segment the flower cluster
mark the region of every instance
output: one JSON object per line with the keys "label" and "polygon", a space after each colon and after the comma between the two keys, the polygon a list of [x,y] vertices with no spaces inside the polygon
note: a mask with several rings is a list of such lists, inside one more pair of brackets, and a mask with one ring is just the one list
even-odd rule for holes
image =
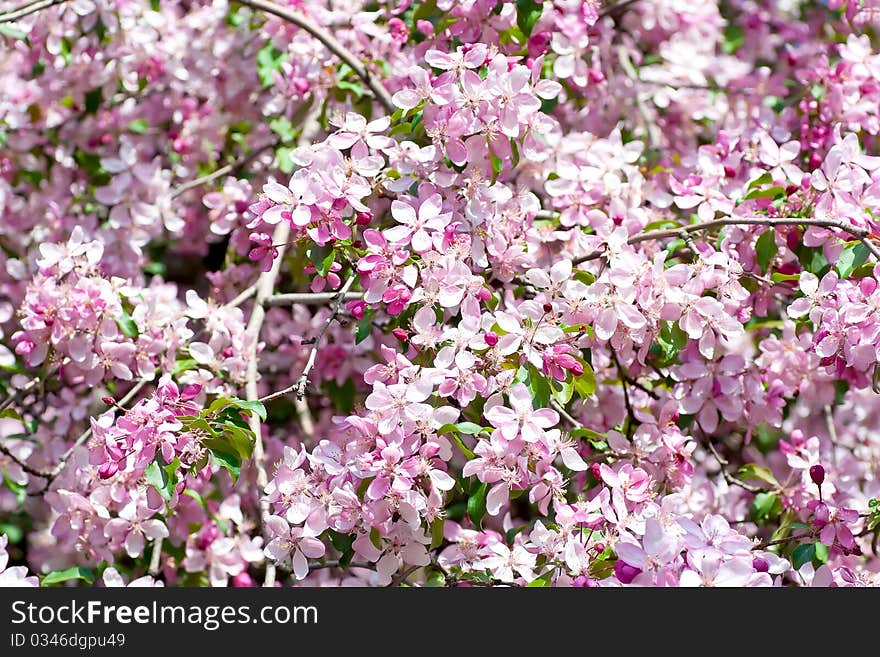
{"label": "flower cluster", "polygon": [[366,5],[303,0],[273,11],[227,2],[118,3],[97,0],[35,8],[0,31],[6,51],[0,71],[0,523],[0,585],[50,585],[74,579],[104,586],[878,586],[880,517],[880,298],[879,15],[864,3],[623,2],[379,2]]}

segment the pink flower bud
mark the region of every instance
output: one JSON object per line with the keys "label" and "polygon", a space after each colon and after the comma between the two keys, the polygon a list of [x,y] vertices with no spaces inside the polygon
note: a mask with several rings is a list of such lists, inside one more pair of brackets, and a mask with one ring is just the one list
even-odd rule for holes
{"label": "pink flower bud", "polygon": [[624,584],[630,584],[641,572],[641,570],[624,562],[621,560],[617,560],[614,565],[614,572],[620,582]]}
{"label": "pink flower bud", "polygon": [[98,469],[98,474],[101,479],[108,479],[113,476],[118,472],[118,466],[116,462],[112,461],[104,462]]}
{"label": "pink flower bud", "polygon": [[821,487],[822,483],[824,482],[825,476],[825,471],[822,465],[817,464],[812,466],[809,471],[810,477],[814,484]]}
{"label": "pink flower bud", "polygon": [[246,572],[242,572],[232,578],[232,586],[238,588],[245,588],[254,586],[253,578]]}
{"label": "pink flower bud", "polygon": [[363,300],[351,300],[346,305],[346,310],[359,320],[363,318],[367,305]]}
{"label": "pink flower bud", "polygon": [[392,38],[399,43],[406,43],[409,37],[409,31],[405,23],[399,18],[396,17],[389,20],[388,23],[389,32]]}
{"label": "pink flower bud", "polygon": [[588,78],[591,83],[596,84],[603,82],[605,79],[604,73],[600,69],[591,68],[588,72]]}
{"label": "pink flower bud", "polygon": [[392,335],[401,341],[405,341],[409,338],[407,331],[401,328],[396,328],[392,330]]}
{"label": "pink flower bud", "polygon": [[499,337],[494,331],[490,331],[485,334],[484,338],[486,343],[491,347],[494,347],[499,342]]}

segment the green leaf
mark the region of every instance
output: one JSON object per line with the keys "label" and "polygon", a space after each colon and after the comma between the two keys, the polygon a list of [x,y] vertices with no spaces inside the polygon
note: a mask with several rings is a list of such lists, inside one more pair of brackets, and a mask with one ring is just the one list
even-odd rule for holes
{"label": "green leaf", "polygon": [[461,438],[457,433],[453,432],[452,437],[466,458],[469,460],[476,458],[475,453],[471,449],[466,446]]}
{"label": "green leaf", "polygon": [[24,532],[22,528],[16,524],[13,524],[4,522],[0,522],[0,536],[6,536],[8,540],[8,543],[13,545],[19,543],[24,537]]}
{"label": "green leaf", "polygon": [[296,128],[291,123],[289,119],[283,116],[272,119],[269,123],[269,127],[285,142],[290,142],[295,139],[297,132]]}
{"label": "green leaf", "polygon": [[261,85],[265,88],[272,86],[274,79],[274,73],[279,70],[282,62],[286,60],[288,54],[276,48],[270,40],[258,51],[257,58],[257,70]]}
{"label": "green leaf", "polygon": [[23,40],[27,38],[28,34],[25,32],[4,24],[0,24],[0,35],[6,36],[14,39]]}
{"label": "green leaf", "polygon": [[432,538],[429,550],[434,550],[442,545],[444,537],[444,526],[445,522],[443,517],[437,517],[431,524],[431,534]]}
{"label": "green leaf", "polygon": [[756,479],[764,481],[774,486],[778,487],[779,483],[769,468],[752,463],[743,465],[738,471],[737,477],[741,479]]}
{"label": "green leaf", "polygon": [[7,408],[0,411],[0,419],[8,418],[17,420],[22,422],[22,417],[16,409],[11,408]]}
{"label": "green leaf", "polygon": [[535,0],[516,0],[517,10],[517,25],[524,36],[528,38],[531,34],[534,26],[541,17],[543,11],[543,7],[541,3],[535,2]]}
{"label": "green leaf", "polygon": [[829,555],[829,548],[820,542],[816,542],[814,545],[815,558],[822,563],[827,563]]}
{"label": "green leaf", "polygon": [[335,259],[335,252],[331,246],[324,246],[312,245],[307,251],[307,255],[315,267],[317,274],[325,278],[330,272]]}
{"label": "green leaf", "polygon": [[526,382],[526,386],[530,391],[535,408],[544,408],[549,406],[551,389],[544,375],[532,365],[528,364],[528,376]]}
{"label": "green leaf", "polygon": [[137,325],[129,313],[123,308],[121,315],[115,318],[116,322],[124,336],[133,339],[137,339],[139,332]]}
{"label": "green leaf", "polygon": [[764,172],[758,177],[754,180],[750,182],[747,189],[751,190],[773,182],[772,175],[768,172]]}
{"label": "green leaf", "polygon": [[567,380],[560,382],[555,380],[551,380],[551,387],[553,396],[560,404],[565,405],[569,402],[573,394],[574,390],[573,382]]}
{"label": "green leaf", "polygon": [[589,440],[604,440],[606,436],[602,433],[585,427],[581,427],[572,430],[570,434],[572,438],[586,438]]}
{"label": "green leaf", "polygon": [[461,433],[469,435],[478,435],[483,431],[483,427],[475,423],[471,422],[462,422],[455,425],[456,430]]}
{"label": "green leaf", "polygon": [[742,200],[748,200],[766,198],[782,198],[785,194],[785,189],[780,186],[772,186],[770,187],[757,189],[753,189],[745,194],[742,198]]}
{"label": "green leaf", "polygon": [[551,583],[552,575],[553,571],[552,570],[533,580],[526,585],[527,588],[544,587],[550,587]]}
{"label": "green leaf", "polygon": [[138,134],[142,134],[146,133],[149,128],[149,123],[144,119],[136,119],[128,124],[128,130],[133,133]]}
{"label": "green leaf", "polygon": [[215,416],[221,411],[229,407],[237,408],[249,415],[256,414],[262,421],[266,421],[267,413],[264,404],[259,401],[249,401],[236,398],[220,397],[212,402],[203,413],[208,416]]}
{"label": "green leaf", "polygon": [[759,524],[764,524],[772,517],[778,515],[782,510],[782,506],[777,494],[769,492],[761,492],[756,494],[749,510],[749,517],[755,522]]}
{"label": "green leaf", "polygon": [[721,46],[722,50],[725,55],[733,55],[745,42],[745,37],[743,29],[738,25],[731,23],[726,26],[723,33],[723,38]]}
{"label": "green leaf", "polygon": [[94,574],[90,569],[76,566],[63,570],[50,572],[44,576],[41,582],[41,586],[50,586],[72,580],[80,580],[84,581],[88,584],[94,583]]}
{"label": "green leaf", "polygon": [[166,501],[170,501],[176,487],[176,472],[180,465],[180,460],[176,456],[172,463],[162,466],[155,460],[145,469],[145,476],[147,483],[153,486],[162,496]]}
{"label": "green leaf", "polygon": [[356,344],[359,344],[365,340],[370,336],[373,327],[372,320],[374,312],[372,309],[368,309],[364,314],[364,316],[357,322],[355,336]]}
{"label": "green leaf", "polygon": [[761,272],[767,272],[771,261],[778,251],[778,247],[775,240],[775,232],[771,229],[761,234],[756,243],[755,247],[757,263],[761,268]]}
{"label": "green leaf", "polygon": [[210,449],[211,456],[217,464],[231,473],[233,480],[237,480],[240,474],[241,460],[237,454],[215,449]]}
{"label": "green leaf", "polygon": [[496,183],[500,174],[503,169],[503,160],[494,154],[490,150],[490,162],[493,176],[492,181],[493,184]]}
{"label": "green leaf", "polygon": [[231,401],[231,405],[236,408],[244,411],[250,415],[256,414],[261,420],[265,422],[267,418],[267,412],[263,403],[256,400],[250,401],[233,398]]}
{"label": "green leaf", "polygon": [[23,505],[27,498],[27,487],[20,484],[12,479],[9,475],[6,468],[4,466],[0,471],[2,475],[3,484],[6,489],[13,493],[19,506]]}
{"label": "green leaf", "polygon": [[840,278],[848,278],[856,268],[866,262],[870,252],[868,248],[863,242],[859,241],[846,247],[841,253],[835,266]]}
{"label": "green leaf", "polygon": [[182,493],[188,496],[195,500],[204,510],[208,511],[207,503],[201,494],[196,491],[192,489],[185,489]]}
{"label": "green leaf", "polygon": [[804,565],[812,561],[816,552],[816,545],[812,543],[797,546],[792,553],[792,565],[795,570],[799,569]]}
{"label": "green leaf", "polygon": [[473,524],[478,528],[482,528],[482,520],[486,514],[486,500],[490,485],[487,483],[480,483],[474,492],[469,496],[467,504],[467,513]]}
{"label": "green leaf", "polygon": [[596,389],[596,382],[594,370],[591,365],[580,359],[578,359],[581,363],[583,367],[583,373],[573,379],[573,384],[575,390],[581,398],[585,399],[593,395]]}
{"label": "green leaf", "polygon": [[292,173],[295,167],[292,157],[293,148],[289,147],[281,147],[276,151],[276,155],[278,166],[284,174],[288,174]]}
{"label": "green leaf", "polygon": [[676,322],[670,321],[663,321],[661,327],[661,329],[658,335],[658,343],[663,350],[664,357],[667,361],[671,361],[687,344],[688,339],[687,335]]}

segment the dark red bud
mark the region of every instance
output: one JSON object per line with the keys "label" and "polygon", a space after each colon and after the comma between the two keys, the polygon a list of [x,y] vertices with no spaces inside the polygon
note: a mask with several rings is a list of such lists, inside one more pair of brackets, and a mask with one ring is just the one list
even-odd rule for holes
{"label": "dark red bud", "polygon": [[392,330],[392,335],[398,339],[398,340],[403,341],[407,340],[409,336],[408,335],[407,331],[401,328],[396,328]]}
{"label": "dark red bud", "polygon": [[817,464],[811,467],[809,471],[811,479],[816,486],[821,486],[824,481],[825,477],[825,471],[822,465]]}

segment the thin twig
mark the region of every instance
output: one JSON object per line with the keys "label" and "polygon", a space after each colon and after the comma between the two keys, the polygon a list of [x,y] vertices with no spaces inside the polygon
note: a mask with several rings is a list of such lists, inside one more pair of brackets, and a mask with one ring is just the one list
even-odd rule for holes
{"label": "thin twig", "polygon": [[61,4],[68,0],[33,0],[0,13],[0,23],[13,22],[29,15],[50,7]]}
{"label": "thin twig", "polygon": [[319,347],[323,337],[338,314],[343,300],[356,277],[353,273],[347,280],[339,292],[335,294],[336,299],[330,314],[322,326],[312,345],[305,368],[297,381],[287,388],[277,391],[259,399],[262,403],[294,393],[300,398],[304,396],[309,380],[309,376],[315,364]]}
{"label": "thin twig", "polygon": [[393,577],[391,581],[387,586],[388,588],[392,588],[400,586],[409,576],[417,570],[421,568],[421,566],[415,565],[409,567],[398,573]]}
{"label": "thin twig", "polygon": [[280,140],[274,140],[268,143],[254,149],[251,153],[223,166],[208,174],[183,183],[174,189],[171,193],[171,199],[177,198],[186,192],[211,182],[226,175],[234,174],[245,168],[267,150],[274,148],[280,144]]}
{"label": "thin twig", "polygon": [[744,482],[733,475],[725,468],[730,463],[720,455],[709,437],[706,440],[709,449],[718,463],[722,476],[728,484],[737,486],[745,490],[754,494],[764,492],[763,488],[753,486]]}
{"label": "thin twig", "polygon": [[[772,227],[781,226],[815,226],[824,228],[841,230],[862,241],[876,259],[880,262],[880,249],[869,240],[870,232],[866,229],[861,228],[840,220],[803,218],[749,217],[729,217],[720,219],[668,229],[653,230],[635,234],[628,239],[627,243],[631,245],[647,241],[680,237],[682,232],[689,233],[703,231],[726,226],[739,225],[759,225]],[[602,256],[604,252],[599,251],[578,258],[573,261],[575,265],[596,259]]]}
{"label": "thin twig", "polygon": [[631,439],[634,428],[635,418],[630,398],[628,387],[628,378],[623,367],[619,361],[615,350],[611,348],[612,359],[618,371],[620,377],[623,390],[624,401],[627,414],[627,425],[626,429],[627,437]]}
{"label": "thin twig", "polygon": [[[69,459],[75,450],[86,442],[92,434],[91,427],[82,434],[75,441],[62,455],[55,466],[50,470],[42,470],[35,468],[19,458],[0,442],[0,452],[9,457],[26,472],[35,476],[46,479],[41,490],[28,494],[32,496],[42,494],[52,482],[65,468]],[[140,379],[132,388],[115,406],[123,407],[129,403],[148,381]]]}
{"label": "thin twig", "polygon": [[329,31],[318,25],[299,12],[266,0],[239,0],[240,4],[268,13],[285,20],[299,27],[309,33],[319,41],[331,52],[350,67],[367,85],[376,99],[390,114],[397,110],[392,101],[391,95],[378,78],[374,76],[364,63],[360,60],[335,38]]}
{"label": "thin twig", "polygon": [[[246,331],[250,341],[250,351],[248,358],[246,388],[246,400],[255,401],[259,397],[257,385],[257,353],[260,333],[265,319],[265,309],[263,302],[271,295],[281,267],[286,246],[281,246],[269,271],[262,273],[257,282],[256,298]],[[256,481],[260,497],[261,516],[265,524],[265,519],[271,515],[269,503],[262,493],[268,483],[268,476],[266,471],[264,445],[262,437],[262,426],[260,418],[255,414],[250,414],[249,419],[250,428],[255,437],[253,459],[257,470]],[[282,221],[275,227],[274,236],[275,242],[286,242],[290,232],[290,226],[286,221]],[[270,559],[267,563],[264,583],[264,587],[275,587],[275,564]]]}
{"label": "thin twig", "polygon": [[583,424],[569,414],[561,403],[560,403],[555,399],[551,399],[550,402],[551,406],[567,421],[575,428],[583,428]]}
{"label": "thin twig", "polygon": [[[276,294],[266,300],[266,306],[283,306],[295,304],[312,305],[324,305],[329,302],[340,298],[339,292],[320,292],[316,293],[294,293]],[[347,292],[340,297],[343,302],[363,298],[364,293],[360,292]]]}
{"label": "thin twig", "polygon": [[159,571],[161,560],[161,556],[163,544],[163,538],[160,537],[154,541],[153,549],[148,570],[148,574],[155,577]]}
{"label": "thin twig", "polygon": [[228,303],[224,305],[233,308],[237,307],[253,296],[257,290],[258,284],[254,283],[244,290]]}
{"label": "thin twig", "polygon": [[43,374],[34,377],[21,387],[14,390],[0,404],[0,411],[4,410],[10,406],[19,398],[25,395],[42,381],[53,374],[59,368],[55,368]]}
{"label": "thin twig", "polygon": [[[280,245],[277,249],[277,254],[269,270],[262,273],[257,280],[255,302],[246,329],[250,345],[249,349],[245,391],[247,401],[256,401],[259,396],[257,384],[258,372],[258,352],[259,338],[266,314],[265,301],[274,294],[275,285],[279,275],[291,229],[288,222],[282,221],[276,226],[273,236],[273,242]],[[262,493],[268,483],[261,420],[256,414],[250,414],[248,422],[255,437],[253,460],[257,471],[256,480],[259,492]],[[311,139],[319,127],[315,119],[316,107],[313,106],[299,137],[299,143],[305,143]],[[264,587],[274,587],[276,570],[274,562],[267,562]],[[270,516],[270,504],[261,493],[260,498],[261,517],[265,525],[265,519]]]}

